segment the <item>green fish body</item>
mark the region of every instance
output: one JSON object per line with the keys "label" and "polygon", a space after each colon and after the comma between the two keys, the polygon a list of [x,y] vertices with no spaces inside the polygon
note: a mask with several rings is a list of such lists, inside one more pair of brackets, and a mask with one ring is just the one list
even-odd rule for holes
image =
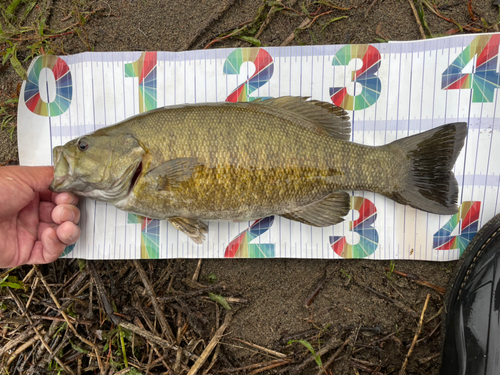
{"label": "green fish body", "polygon": [[366,190],[381,194],[402,203],[433,213],[448,214],[457,212],[458,186],[451,170],[462,147],[467,131],[466,123],[450,124],[376,148],[350,142],[350,124],[345,111],[331,104],[294,97],[283,97],[248,103],[215,103],[166,107],[148,112],[74,140],[54,149],[55,173],[52,191],[72,191],[77,194],[112,203],[120,209],[153,218],[168,220],[198,243],[202,241],[207,228],[202,220],[222,220],[241,221],[261,218],[270,215],[279,215],[314,226],[328,226],[341,222],[349,210],[349,196],[345,191]]}

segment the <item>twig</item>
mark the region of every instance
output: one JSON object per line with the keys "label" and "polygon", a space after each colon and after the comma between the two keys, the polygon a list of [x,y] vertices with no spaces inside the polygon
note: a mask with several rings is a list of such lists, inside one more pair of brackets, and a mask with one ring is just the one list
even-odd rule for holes
{"label": "twig", "polygon": [[280,359],[276,359],[278,360],[273,360],[265,362],[257,363],[254,364],[241,367],[228,369],[226,370],[221,370],[220,372],[224,373],[228,373],[243,372],[247,370],[251,370],[265,368],[267,369],[267,366],[279,363],[281,364],[285,364],[290,362],[292,360],[288,359],[286,360]]}
{"label": "twig", "polygon": [[246,25],[242,27],[233,31],[233,32],[227,35],[213,40],[204,47],[204,49],[208,49],[210,47],[214,44],[218,42],[228,38],[237,34],[247,29],[248,27],[248,25]]}
{"label": "twig", "polygon": [[[32,315],[31,318],[37,320],[47,320],[56,321],[65,322],[65,319],[59,317],[55,317],[38,315]],[[76,318],[70,317],[74,322],[78,324],[91,325],[95,323],[95,322],[88,320],[77,320]]]}
{"label": "twig", "polygon": [[477,18],[474,14],[473,10],[472,9],[472,0],[468,0],[468,9],[470,17],[471,17],[472,21],[476,21],[477,19]]}
{"label": "twig", "polygon": [[[104,287],[102,280],[97,270],[93,261],[87,261],[86,263],[92,277],[91,281],[93,280],[96,286],[98,293],[100,299],[106,313],[109,318],[115,325],[119,325],[121,319],[115,315],[112,305],[111,305],[109,296],[107,291]],[[89,306],[89,311],[91,311],[92,306]],[[92,301],[92,298],[89,299]],[[90,290],[92,291],[92,287]]]}
{"label": "twig", "polygon": [[365,13],[365,14],[364,18],[366,19],[368,15],[368,14],[375,4],[376,4],[377,0],[373,0],[373,1],[370,5]]}
{"label": "twig", "polygon": [[422,39],[426,39],[426,36],[421,23],[420,20],[418,13],[413,3],[413,0],[408,0],[412,9],[414,15],[419,28],[420,33],[422,37]]}
{"label": "twig", "polygon": [[211,340],[198,359],[191,368],[187,375],[195,375],[207,359],[215,347],[219,342],[222,337],[223,333],[230,323],[232,318],[232,314],[230,313],[226,315],[224,322],[221,326],[216,332],[214,336]]}
{"label": "twig", "polygon": [[316,297],[320,291],[324,286],[327,280],[328,277],[329,276],[325,275],[318,284],[318,285],[315,289],[307,299],[304,306],[307,308],[311,306],[311,305],[314,301]]}
{"label": "twig", "polygon": [[326,372],[326,370],[335,360],[342,351],[354,338],[357,334],[358,330],[357,330],[351,334],[342,344],[338,349],[324,364],[322,368],[317,374],[318,375],[323,374],[321,373]]}
{"label": "twig", "polygon": [[174,343],[175,339],[173,332],[168,323],[163,312],[160,307],[156,298],[156,295],[146,274],[140,263],[136,260],[132,260],[144,285],[147,293],[150,298],[152,304],[161,326],[164,334],[169,342]]}
{"label": "twig", "polygon": [[265,367],[258,369],[255,370],[249,373],[251,374],[248,375],[254,375],[258,373],[266,371],[274,368],[288,364],[291,361],[289,360],[282,360],[281,362],[273,364],[271,364]]}
{"label": "twig", "polygon": [[375,371],[371,368],[367,367],[367,366],[362,364],[352,360],[354,360],[354,358],[352,358],[350,362],[350,365],[354,367],[352,368],[357,368],[364,371],[369,373],[373,375],[382,375],[380,372],[376,371]]}
{"label": "twig", "polygon": [[427,324],[436,318],[440,316],[441,316],[441,315],[443,311],[443,306],[441,306],[441,307],[435,315],[434,315],[430,318],[426,320],[425,324]]}
{"label": "twig", "polygon": [[[446,293],[446,289],[435,285],[423,280],[417,275],[409,273],[399,272],[401,271],[392,270],[392,273],[405,277],[409,280],[413,281],[417,284],[428,287],[433,289],[442,295]],[[388,267],[384,267],[385,271],[391,272],[391,271]]]}
{"label": "twig", "polygon": [[67,325],[80,340],[90,346],[95,352],[95,353],[101,373],[104,373],[105,371],[99,351],[96,345],[80,335],[71,323],[66,313],[62,309],[60,304],[58,300],[53,293],[51,289],[48,285],[42,273],[36,264],[34,266],[39,277],[47,290],[53,301],[66,321]]}
{"label": "twig", "polygon": [[418,318],[418,313],[416,313],[416,312],[399,301],[398,301],[386,296],[371,288],[360,284],[357,282],[355,283],[359,286],[360,286],[382,298],[392,303],[397,307],[403,311],[409,314],[413,317]]}
{"label": "twig", "polygon": [[[11,349],[15,347],[19,344],[24,342],[34,335],[33,331],[29,329],[25,329],[21,334],[14,339],[10,341],[9,341],[1,348],[0,349],[0,357],[11,350]],[[43,325],[38,325],[37,328],[41,330],[43,327]]]}
{"label": "twig", "polygon": [[412,344],[408,352],[399,374],[401,375],[405,375],[406,373],[406,369],[408,362],[409,358],[411,355],[414,349],[417,340],[422,328],[423,324],[424,315],[428,305],[428,303],[430,299],[430,294],[428,294],[423,307],[419,322],[418,329],[414,336]]}
{"label": "twig", "polygon": [[202,259],[200,258],[197,264],[197,266],[192,278],[193,281],[197,282],[199,277],[200,272],[202,263]]}
{"label": "twig", "polygon": [[248,342],[237,338],[233,338],[233,340],[238,341],[252,347],[262,351],[279,358],[285,358],[288,357],[284,354],[267,348]]}
{"label": "twig", "polygon": [[[276,12],[276,6],[274,5],[270,9],[266,18],[259,29],[255,36],[257,40],[268,25],[269,25],[274,16]],[[289,7],[293,7],[297,1],[298,0],[291,0],[289,3]]]}
{"label": "twig", "polygon": [[326,344],[326,345],[316,352],[316,357],[315,356],[308,356],[303,362],[298,365],[291,371],[289,372],[296,374],[301,374],[303,369],[311,363],[318,357],[320,357],[330,351],[336,348],[341,345],[342,345],[342,341],[333,336]]}
{"label": "twig", "polygon": [[[7,361],[7,366],[8,366],[16,359],[18,355],[35,343],[35,342],[40,339],[38,337],[34,337],[29,340],[25,342],[14,351],[10,356]],[[39,332],[43,334],[46,332],[44,331]]]}
{"label": "twig", "polygon": [[[295,36],[295,30],[279,45],[282,46],[287,46],[290,42],[294,40]],[[303,21],[298,27],[298,29],[305,28],[310,24],[312,23],[312,19],[308,18],[307,18],[303,20]]]}
{"label": "twig", "polygon": [[420,364],[424,364],[434,359],[439,357],[441,354],[442,353],[437,353],[429,357],[423,359],[419,359],[418,361]]}
{"label": "twig", "polygon": [[235,1],[236,0],[227,0],[226,2],[221,9],[215,12],[215,14],[202,25],[195,34],[180,50],[187,50],[191,48],[196,41],[214,22],[218,20]]}
{"label": "twig", "polygon": [[458,27],[461,32],[462,30],[463,29],[472,32],[480,32],[483,30],[475,28],[469,25],[466,25],[462,26],[452,19],[444,16],[438,11],[438,9],[430,5],[427,0],[422,0],[422,3],[427,6],[428,9],[437,16],[442,19],[448,22],[452,23]]}
{"label": "twig", "polygon": [[169,342],[145,330],[130,322],[123,321],[119,323],[121,327],[131,331],[132,332],[139,335],[152,342],[162,347],[168,348],[173,350],[177,350],[182,349],[184,354],[191,359],[196,360],[199,358],[198,356],[179,346],[170,344]]}
{"label": "twig", "polygon": [[13,159],[9,159],[9,160],[4,162],[0,164],[0,168],[1,167],[5,166],[10,163]]}
{"label": "twig", "polygon": [[214,285],[206,288],[178,295],[157,298],[158,301],[163,302],[169,302],[174,301],[180,299],[186,299],[198,296],[207,292],[211,292],[215,290],[221,289],[225,289],[223,285],[217,284],[219,285]]}

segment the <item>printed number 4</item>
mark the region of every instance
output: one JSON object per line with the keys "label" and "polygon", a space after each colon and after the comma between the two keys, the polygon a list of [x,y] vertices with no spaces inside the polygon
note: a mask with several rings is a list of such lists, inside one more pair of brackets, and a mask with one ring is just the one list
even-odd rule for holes
{"label": "printed number 4", "polygon": [[[467,89],[472,89],[472,101],[478,103],[493,102],[494,98],[494,90],[500,87],[500,75],[497,71],[497,63],[500,40],[500,34],[493,35],[484,35],[476,37],[452,63],[442,74],[442,90]],[[477,56],[474,73],[461,73],[467,64],[475,57]]]}
{"label": "printed number 4", "polygon": [[[481,201],[467,201],[462,203],[459,212],[451,217],[447,223],[434,234],[433,239],[433,250],[450,250],[459,249],[461,255],[478,231],[478,222],[481,206]],[[456,236],[452,236],[451,234],[455,229],[461,222],[460,230],[460,234]]]}

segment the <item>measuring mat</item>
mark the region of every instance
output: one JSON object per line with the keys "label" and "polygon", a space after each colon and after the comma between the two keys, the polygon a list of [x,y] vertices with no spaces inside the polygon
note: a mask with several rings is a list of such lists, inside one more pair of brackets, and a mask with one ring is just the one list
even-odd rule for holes
{"label": "measuring mat", "polygon": [[267,217],[255,222],[239,222],[211,221],[205,243],[198,245],[165,221],[155,220],[120,211],[110,204],[81,198],[81,239],[65,250],[64,256],[89,259],[188,258],[334,258],[411,259],[441,261],[458,259],[480,227],[499,212],[500,160],[500,105],[498,99],[500,80],[498,61],[500,34],[476,34],[417,41],[366,45],[335,45],[223,49],[177,52],[96,52],[67,56],[40,55],[31,65],[20,93],[18,116],[18,138],[21,165],[52,165],[52,148],[97,129],[114,124],[134,115],[163,106],[209,102],[243,102],[263,98],[286,96],[305,96],[335,104],[348,111],[352,125],[351,141],[373,146],[379,146],[447,123],[468,122],[468,136],[453,170],[459,185],[460,212],[454,215],[435,215],[404,206],[377,194],[360,191],[351,192],[351,210],[343,223],[330,227],[316,228],[276,216]]}

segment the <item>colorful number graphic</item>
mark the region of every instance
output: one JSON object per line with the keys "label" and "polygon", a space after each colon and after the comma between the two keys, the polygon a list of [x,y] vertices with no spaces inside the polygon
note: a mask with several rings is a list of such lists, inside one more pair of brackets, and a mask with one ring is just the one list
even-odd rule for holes
{"label": "colorful number graphic", "polygon": [[270,216],[256,221],[248,228],[237,236],[237,237],[230,242],[225,251],[224,258],[271,258],[275,256],[275,244],[250,244],[251,241],[268,231],[273,224],[274,220],[274,216]]}
{"label": "colorful number graphic", "polygon": [[[446,224],[433,235],[433,250],[446,250],[459,249],[461,255],[478,231],[478,222],[481,206],[481,201],[468,201],[463,202],[458,213],[452,216]],[[454,229],[458,226],[461,221],[460,234],[456,236],[450,236]]]}
{"label": "colorful number graphic", "polygon": [[77,245],[75,244],[67,246],[66,246],[63,252],[60,256],[61,258],[67,255],[72,252],[74,248]]}
{"label": "colorful number graphic", "polygon": [[147,218],[142,216],[129,213],[128,216],[128,224],[141,224],[141,259],[159,259],[159,235],[160,224],[159,220]]}
{"label": "colorful number graphic", "polygon": [[[142,113],[149,110],[157,108],[157,52],[143,52],[138,60],[132,63],[125,64],[125,77],[135,77],[139,78],[139,112]],[[152,219],[129,213],[127,222],[130,224],[141,224],[141,259],[159,259],[159,235],[160,221],[156,219]]]}
{"label": "colorful number graphic", "polygon": [[351,81],[362,85],[361,93],[352,96],[347,93],[346,87],[330,87],[330,93],[331,99],[334,104],[347,110],[361,110],[372,106],[379,98],[381,91],[381,81],[375,74],[379,69],[381,62],[381,56],[379,51],[374,47],[370,45],[346,45],[337,52],[332,61],[332,66],[347,66],[352,59],[358,58],[362,60],[363,66],[356,71],[352,72]]}
{"label": "colorful number graphic", "polygon": [[[53,55],[45,55],[37,58],[32,67],[28,73],[28,79],[25,86],[24,97],[24,101],[28,109],[32,112],[41,116],[52,117],[60,115],[67,111],[71,103],[73,90],[72,87],[72,77],[69,67],[63,59]],[[47,68],[51,70],[54,76],[56,85],[56,91],[54,99],[49,97],[50,103],[41,100],[39,83],[40,79],[40,73],[43,68]]]}
{"label": "colorful number graphic", "polygon": [[[484,35],[476,37],[442,74],[442,90],[465,89],[472,89],[472,101],[478,103],[489,102],[493,102],[495,89],[500,88],[500,74],[496,71],[500,38],[500,34]],[[476,64],[474,73],[461,73],[464,68],[475,56],[477,56]]]}
{"label": "colorful number graphic", "polygon": [[139,78],[139,112],[142,113],[148,110],[157,109],[157,52],[143,52],[138,60],[132,63],[125,64],[125,77],[135,77]]}
{"label": "colorful number graphic", "polygon": [[[226,102],[249,102],[258,98],[256,97],[250,97],[250,94],[257,90],[269,81],[273,74],[274,70],[274,62],[272,56],[265,50],[261,48],[241,48],[233,51],[227,58],[224,64],[223,71],[224,74],[239,74],[241,66],[245,62],[252,62],[255,66],[255,73],[240,85],[226,98]],[[262,97],[263,100],[269,97]]]}
{"label": "colorful number graphic", "polygon": [[375,205],[368,199],[361,197],[353,196],[351,199],[351,209],[359,212],[359,218],[353,221],[349,221],[349,230],[359,234],[361,240],[356,244],[352,245],[347,243],[345,236],[329,236],[330,244],[335,253],[344,258],[364,258],[374,253],[378,246],[379,237],[377,231],[374,227],[374,223],[377,217],[377,211]]}

